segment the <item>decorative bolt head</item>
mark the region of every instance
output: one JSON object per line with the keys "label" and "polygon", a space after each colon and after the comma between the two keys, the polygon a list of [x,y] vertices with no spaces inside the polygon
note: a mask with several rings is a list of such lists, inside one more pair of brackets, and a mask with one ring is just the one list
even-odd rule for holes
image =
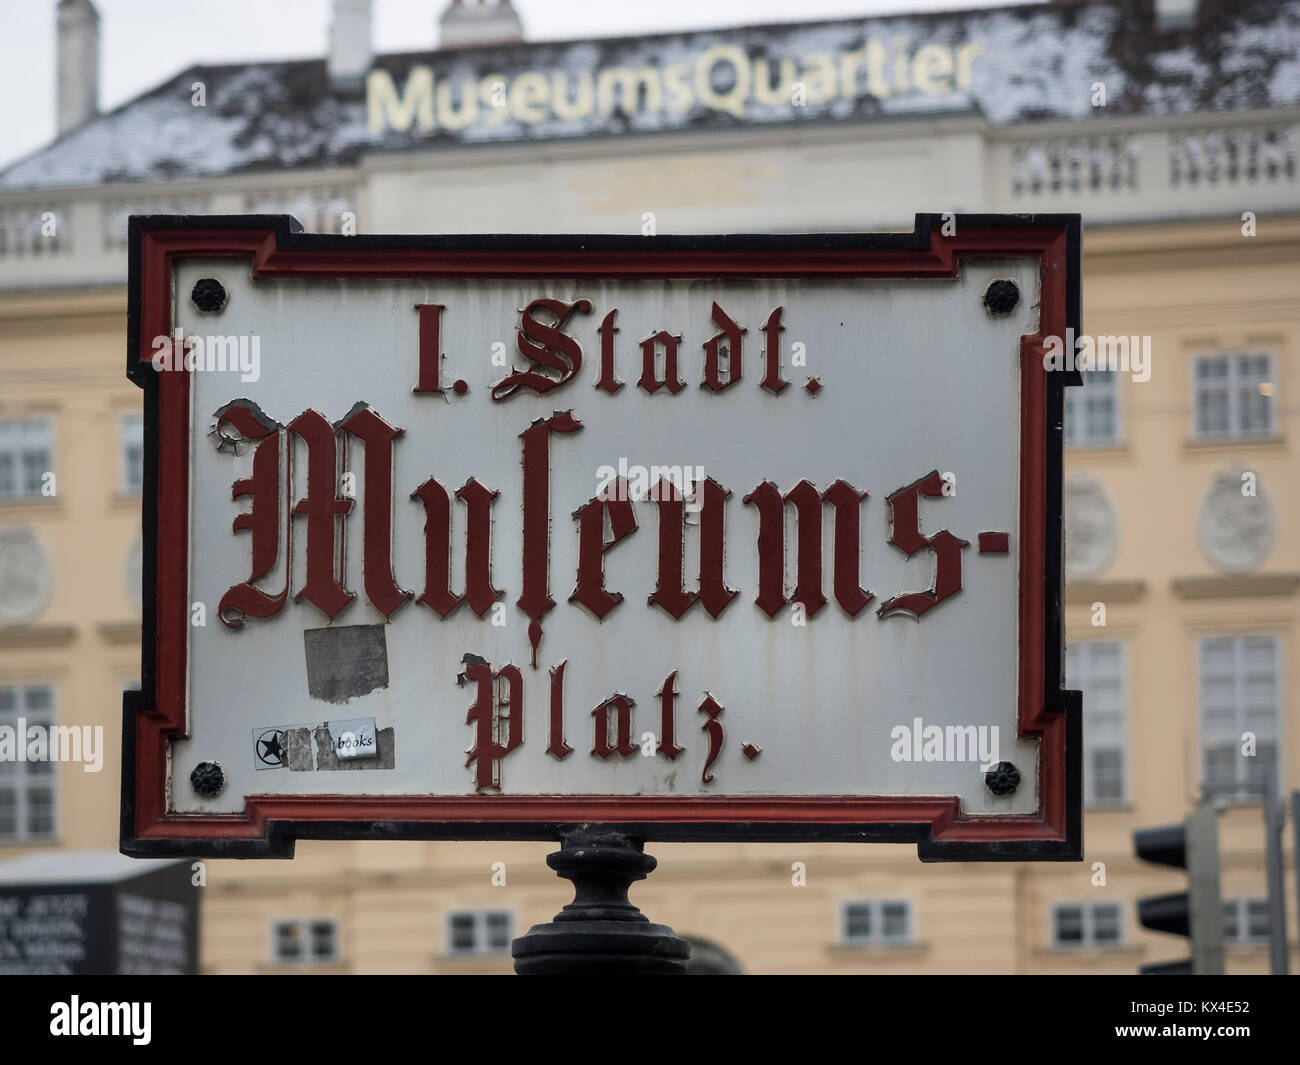
{"label": "decorative bolt head", "polygon": [[1008,796],[1013,794],[1018,790],[1021,780],[1021,773],[1015,765],[1008,761],[1000,761],[985,774],[985,783],[989,790],[996,796]]}
{"label": "decorative bolt head", "polygon": [[206,798],[214,797],[222,791],[226,782],[224,771],[218,763],[211,761],[205,761],[199,763],[192,771],[190,779],[193,790],[200,796]]}
{"label": "decorative bolt head", "polygon": [[1011,280],[999,279],[990,283],[984,294],[984,305],[991,315],[998,317],[1009,315],[1017,306],[1020,299],[1020,294],[1017,284]]}
{"label": "decorative bolt head", "polygon": [[227,292],[221,282],[214,278],[202,278],[195,283],[191,293],[191,300],[200,311],[206,313],[218,313],[225,307],[228,297]]}

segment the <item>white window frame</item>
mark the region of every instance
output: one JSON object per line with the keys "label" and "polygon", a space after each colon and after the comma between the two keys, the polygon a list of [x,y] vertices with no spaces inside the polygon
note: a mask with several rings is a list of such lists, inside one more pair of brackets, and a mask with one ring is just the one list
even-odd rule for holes
{"label": "white window frame", "polygon": [[[44,450],[48,460],[42,474],[54,471],[55,460],[56,436],[54,418],[46,414],[0,418],[0,453],[13,455],[15,486],[13,492],[4,492],[0,488],[0,504],[40,502],[54,498],[42,495],[40,486],[28,491],[24,483],[24,456],[38,450]],[[15,434],[13,440],[8,439],[11,433]]]}
{"label": "white window frame", "polygon": [[[122,413],[118,418],[119,487],[121,494],[125,496],[140,496],[143,491],[144,462],[143,425],[143,413],[131,411]],[[128,449],[138,445],[140,452],[140,484],[132,484],[129,476],[130,464],[128,460]],[[138,438],[135,430],[138,423]]]}
{"label": "white window frame", "polygon": [[[850,898],[840,903],[838,919],[838,942],[843,946],[905,946],[916,942],[916,909],[910,899],[895,897]],[[902,937],[886,937],[884,933],[884,909],[885,905],[897,905],[903,907],[906,919],[906,931]],[[855,907],[867,907],[871,915],[872,933],[868,936],[850,936],[848,932],[849,910]]]}
{"label": "white window frame", "polygon": [[[1064,402],[1063,419],[1065,444],[1067,448],[1094,448],[1117,447],[1123,443],[1124,435],[1120,381],[1121,371],[1081,371],[1083,387],[1067,387],[1064,391]],[[1102,372],[1109,375],[1109,393],[1113,400],[1113,435],[1104,437],[1088,434],[1086,406],[1090,388],[1097,390],[1099,386],[1089,382],[1101,378]]]}
{"label": "white window frame", "polygon": [[[313,917],[278,917],[271,920],[269,929],[270,941],[269,952],[273,964],[287,966],[337,963],[341,957],[339,920],[336,918],[325,916]],[[297,958],[280,956],[280,930],[282,926],[300,924],[305,928],[305,955]],[[313,935],[311,926],[317,924],[329,924],[332,928],[332,952],[326,956],[315,955],[313,951]]]}
{"label": "white window frame", "polygon": [[[1190,399],[1192,439],[1198,442],[1222,442],[1271,440],[1278,434],[1277,356],[1273,350],[1224,350],[1193,351],[1190,361]],[[1274,390],[1268,397],[1268,425],[1266,429],[1246,431],[1239,428],[1241,380],[1237,371],[1238,359],[1247,357],[1262,357],[1268,360],[1267,378]],[[1224,386],[1227,394],[1228,429],[1223,432],[1202,431],[1200,427],[1200,392],[1198,369],[1201,362],[1214,359],[1226,359],[1228,371]]]}
{"label": "white window frame", "polygon": [[[508,956],[515,934],[515,916],[512,910],[491,907],[478,909],[459,909],[447,911],[444,922],[445,952],[448,957],[495,957]],[[455,918],[471,916],[474,942],[470,949],[457,948],[454,940],[453,923]],[[494,947],[488,942],[488,917],[497,914],[504,915],[506,922],[506,934],[504,946]]]}
{"label": "white window frame", "polygon": [[[1269,916],[1267,897],[1252,896],[1244,897],[1226,897],[1221,900],[1225,911],[1224,932],[1225,944],[1237,946],[1249,946],[1266,945],[1269,941],[1269,933],[1267,927],[1261,935],[1252,937],[1249,933],[1249,908],[1251,903],[1260,904],[1264,907],[1266,920]],[[1229,936],[1227,926],[1227,910],[1233,909],[1238,931],[1237,935]]]}
{"label": "white window frame", "polygon": [[[1081,641],[1067,644],[1066,687],[1080,689],[1083,693],[1084,723],[1084,806],[1099,808],[1121,806],[1130,802],[1131,766],[1131,739],[1129,681],[1129,658],[1127,641],[1119,639]],[[1091,648],[1098,645],[1115,645],[1119,651],[1120,720],[1121,794],[1118,798],[1100,799],[1096,796],[1091,772],[1092,754],[1095,749],[1111,745],[1093,743],[1088,726],[1089,703],[1087,682],[1095,676],[1091,666],[1085,663],[1091,658]],[[1068,663],[1072,652],[1078,655],[1075,659],[1076,667],[1072,672]]]}
{"label": "white window frame", "polygon": [[[1126,944],[1128,931],[1126,925],[1125,906],[1115,898],[1091,901],[1080,901],[1064,900],[1053,903],[1049,910],[1049,932],[1052,949],[1064,951],[1081,950],[1111,950],[1123,948]],[[1082,915],[1082,939],[1079,943],[1060,940],[1058,914],[1064,908],[1079,908]],[[1117,938],[1114,942],[1098,942],[1096,938],[1096,910],[1102,907],[1113,908],[1118,915]]]}
{"label": "white window frame", "polygon": [[[48,772],[37,774],[31,768],[34,763],[23,761],[6,762],[4,772],[0,776],[0,788],[13,788],[15,795],[15,832],[11,834],[0,834],[0,844],[57,841],[59,837],[58,761],[51,759],[42,764],[49,766]],[[41,682],[0,684],[0,688],[13,692],[15,697],[15,710],[0,712],[0,723],[16,727],[18,717],[25,717],[27,727],[36,724],[43,724],[51,730],[58,724],[58,709],[57,692],[53,684]],[[28,830],[30,789],[47,785],[50,792],[51,824],[49,833],[33,833]],[[48,691],[50,699],[48,720],[33,719],[30,715],[34,712],[25,708],[26,692],[37,689]],[[25,738],[19,736],[16,742],[25,742]]]}
{"label": "white window frame", "polygon": [[[1242,734],[1247,730],[1247,710],[1244,700],[1244,644],[1247,639],[1270,640],[1273,646],[1273,733],[1271,737],[1256,737],[1269,739],[1274,743],[1273,786],[1276,793],[1283,785],[1285,697],[1283,650],[1281,637],[1273,633],[1249,632],[1205,635],[1198,640],[1197,651],[1198,740],[1200,778],[1203,786],[1209,784],[1206,758],[1210,742],[1229,744],[1234,753],[1234,789],[1215,793],[1212,797],[1246,805],[1262,803],[1264,793],[1251,790],[1245,757],[1240,752]],[[1210,737],[1207,732],[1206,681],[1204,656],[1207,642],[1229,639],[1233,648],[1233,709],[1235,722],[1232,736]]]}

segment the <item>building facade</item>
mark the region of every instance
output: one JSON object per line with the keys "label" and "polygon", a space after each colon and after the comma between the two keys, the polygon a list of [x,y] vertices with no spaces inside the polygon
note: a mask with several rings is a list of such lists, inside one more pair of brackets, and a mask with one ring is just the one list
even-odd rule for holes
{"label": "building facade", "polygon": [[[141,428],[139,394],[124,378],[126,217],[146,213],[292,213],[311,231],[665,233],[911,230],[914,212],[1079,212],[1084,219],[1083,330],[1127,341],[1127,369],[1088,374],[1066,412],[1067,685],[1085,691],[1085,861],[1081,864],[920,864],[912,847],[785,844],[651,845],[660,867],[632,896],[651,918],[722,947],[748,972],[1118,973],[1179,956],[1185,944],[1138,927],[1135,899],[1181,888],[1181,875],[1133,859],[1132,830],[1183,818],[1205,785],[1218,796],[1229,971],[1267,971],[1262,788],[1300,788],[1300,515],[1293,486],[1300,484],[1300,186],[1295,149],[1300,120],[1300,4],[1079,3],[557,43],[516,41],[509,12],[495,10],[479,37],[462,10],[438,53],[375,57],[359,38],[370,5],[339,0],[331,56],[319,61],[190,68],[111,114],[99,115],[74,63],[60,73],[60,139],[0,172],[0,719],[102,727],[101,764],[0,762],[0,858],[49,847],[116,848],[122,690],[139,680]],[[205,972],[508,972],[510,939],[552,916],[570,895],[544,864],[547,844],[300,842],[293,862],[205,863],[202,959]],[[90,3],[60,3],[60,54],[82,55],[99,33]],[[1287,920],[1293,958],[1299,925],[1293,899]]]}

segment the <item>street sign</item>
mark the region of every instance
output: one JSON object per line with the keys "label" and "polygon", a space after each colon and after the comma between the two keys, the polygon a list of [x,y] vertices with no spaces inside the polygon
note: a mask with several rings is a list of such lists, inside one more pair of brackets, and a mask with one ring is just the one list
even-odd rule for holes
{"label": "street sign", "polygon": [[145,395],[143,689],[125,694],[122,848],[129,854],[291,855],[295,838],[556,838],[562,825],[609,822],[663,840],[839,840],[915,842],[923,859],[1077,859],[1081,856],[1079,694],[1062,690],[1062,390],[1077,374],[1053,370],[1048,352],[1079,332],[1079,224],[1076,216],[919,216],[912,234],[689,237],[354,237],[307,235],[284,216],[132,218],[128,374]]}

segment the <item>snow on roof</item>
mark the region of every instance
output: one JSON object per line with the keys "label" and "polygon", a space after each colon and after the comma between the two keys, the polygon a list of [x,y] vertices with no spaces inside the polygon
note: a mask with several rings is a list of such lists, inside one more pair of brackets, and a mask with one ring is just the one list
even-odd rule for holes
{"label": "snow on roof", "polygon": [[92,884],[116,882],[140,876],[176,864],[176,860],[135,859],[114,851],[68,851],[58,850],[32,853],[0,862],[0,886],[31,886],[49,884]]}
{"label": "snow on roof", "polygon": [[[388,73],[403,105],[415,99],[407,80],[412,70],[428,69],[449,110],[465,104],[460,85],[498,78],[512,87],[521,73],[536,73],[577,99],[582,79],[612,68],[652,68],[661,99],[629,108],[591,106],[580,117],[560,117],[554,108],[494,107],[484,98],[477,119],[458,129],[421,121],[414,103],[410,129],[372,128],[365,96],[331,89],[323,60],[192,67],[114,111],[98,117],[0,172],[0,189],[49,188],[220,176],[260,170],[348,166],[366,152],[544,139],[587,137],[973,111],[995,126],[1034,121],[1292,107],[1300,105],[1300,0],[1236,0],[1232,5],[1203,2],[1204,18],[1196,30],[1158,34],[1136,4],[1115,0],[1103,3],[1029,6],[566,42],[545,42],[377,57],[374,68]],[[966,87],[950,76],[945,90],[873,93],[863,69],[852,92],[817,93],[810,81],[806,102],[773,93],[768,102],[749,92],[741,114],[700,102],[702,93],[731,93],[737,71],[725,60],[712,65],[703,85],[692,80],[708,49],[739,49],[777,76],[782,60],[795,60],[802,77],[808,57],[860,52],[874,41],[892,57],[900,40],[913,56],[922,45],[939,45],[953,58],[961,45],[978,44]],[[204,83],[206,107],[191,105],[195,81]],[[1104,82],[1107,104],[1094,108],[1092,85]],[[678,95],[669,81],[675,67]]]}

